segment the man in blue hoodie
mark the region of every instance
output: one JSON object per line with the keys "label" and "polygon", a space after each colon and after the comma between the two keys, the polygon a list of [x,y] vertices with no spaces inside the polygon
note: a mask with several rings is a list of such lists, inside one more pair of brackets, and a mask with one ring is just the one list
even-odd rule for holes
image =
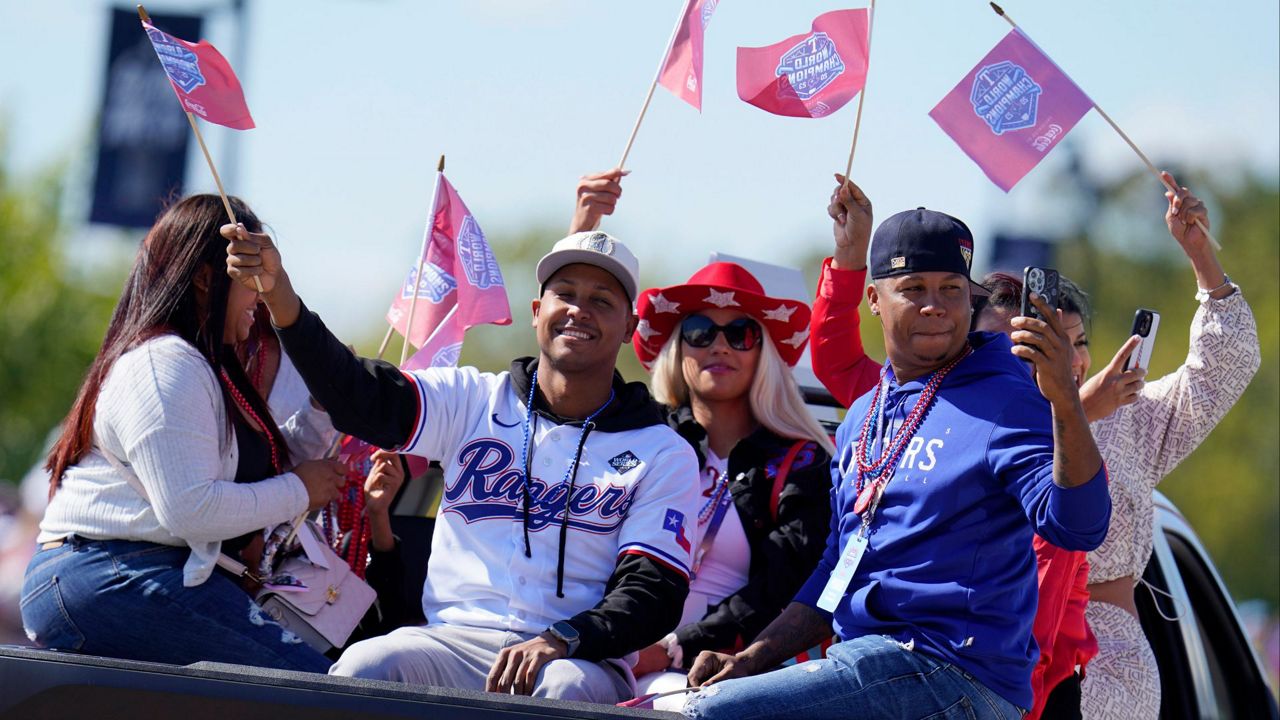
{"label": "man in blue hoodie", "polygon": [[[685,707],[686,716],[702,718],[912,718],[935,717],[1018,718],[1031,703],[1030,678],[1038,653],[1031,631],[1036,605],[1036,569],[1032,546],[1033,530],[1060,547],[1090,551],[1103,541],[1111,515],[1105,472],[1071,376],[1069,344],[1056,312],[1034,297],[1043,319],[1016,317],[1012,337],[970,332],[972,283],[968,271],[974,241],[966,225],[951,216],[921,208],[892,216],[877,229],[870,251],[871,284],[866,291],[871,314],[881,316],[887,356],[879,385],[854,403],[837,434],[838,459],[833,461],[832,530],[823,560],[789,607],[751,645],[735,655],[702,652],[690,673],[690,684],[705,687]],[[825,658],[754,677],[832,635],[840,636]],[[1035,366],[1034,381],[1023,361]]]}

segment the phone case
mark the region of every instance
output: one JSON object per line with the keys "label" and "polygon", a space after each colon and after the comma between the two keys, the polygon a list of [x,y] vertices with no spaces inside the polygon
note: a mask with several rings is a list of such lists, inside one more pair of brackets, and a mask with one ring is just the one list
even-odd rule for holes
{"label": "phone case", "polygon": [[1148,369],[1159,325],[1160,317],[1158,312],[1146,309],[1137,309],[1130,335],[1139,335],[1142,339],[1126,361],[1123,368],[1124,372],[1137,367]]}
{"label": "phone case", "polygon": [[1039,294],[1049,306],[1056,309],[1059,305],[1059,273],[1055,269],[1036,267],[1026,267],[1024,271],[1023,288],[1021,299],[1021,315],[1028,317],[1032,317],[1043,320],[1042,316],[1031,303],[1029,296],[1032,291]]}

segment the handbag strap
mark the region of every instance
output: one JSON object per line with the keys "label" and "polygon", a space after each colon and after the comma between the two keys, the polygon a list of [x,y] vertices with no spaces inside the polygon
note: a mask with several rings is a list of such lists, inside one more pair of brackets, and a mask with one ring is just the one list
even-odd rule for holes
{"label": "handbag strap", "polygon": [[789,449],[783,460],[775,477],[770,498],[770,513],[772,520],[776,523],[778,519],[778,512],[781,492],[793,464],[799,453],[809,441],[802,439],[796,441]]}
{"label": "handbag strap", "polygon": [[[121,475],[139,495],[151,505],[151,501],[145,487],[138,476],[116,456],[104,447],[98,444],[97,448],[117,473]],[[262,580],[245,565],[237,560],[223,553],[219,553],[216,561],[217,565],[238,578],[248,578],[260,583]]]}

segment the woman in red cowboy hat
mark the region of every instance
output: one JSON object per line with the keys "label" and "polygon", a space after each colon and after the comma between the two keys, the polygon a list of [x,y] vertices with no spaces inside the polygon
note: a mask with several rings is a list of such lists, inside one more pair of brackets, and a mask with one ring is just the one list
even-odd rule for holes
{"label": "woman in red cowboy hat", "polygon": [[[637,304],[640,321],[632,342],[642,363],[652,372],[653,395],[670,409],[669,422],[693,446],[700,459],[703,503],[695,531],[694,574],[680,627],[643,653],[636,669],[639,694],[684,688],[686,672],[701,651],[745,646],[785,607],[819,561],[830,528],[829,460],[834,448],[826,432],[808,412],[791,371],[807,344],[810,308],[801,301],[768,297],[757,279],[737,263],[717,262],[700,269],[685,284],[641,292]],[[684,700],[677,696],[665,699],[677,710]]]}

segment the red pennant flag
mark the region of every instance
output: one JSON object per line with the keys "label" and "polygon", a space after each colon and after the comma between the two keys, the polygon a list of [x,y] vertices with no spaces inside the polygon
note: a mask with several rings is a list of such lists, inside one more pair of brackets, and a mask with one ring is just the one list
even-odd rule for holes
{"label": "red pennant flag", "polygon": [[705,30],[720,0],[689,0],[659,78],[659,83],[700,111],[702,95],[702,78]]}
{"label": "red pennant flag", "polygon": [[[415,264],[388,312],[387,321],[415,347],[426,350],[429,345],[433,350],[427,358],[422,350],[409,360],[404,369],[456,364],[465,330],[475,325],[487,323],[506,325],[512,320],[501,271],[480,227],[454,188],[442,174],[421,262]],[[413,304],[413,327],[409,327],[410,304]],[[416,278],[419,263],[422,268],[422,278]],[[413,303],[415,288],[418,300]]]}
{"label": "red pennant flag", "polygon": [[143,25],[184,110],[195,114],[209,122],[240,130],[255,128],[239,82],[229,64],[214,46],[203,40],[193,44],[162,32],[144,20]]}
{"label": "red pennant flag", "polygon": [[868,14],[866,8],[826,12],[814,20],[809,33],[794,36],[770,46],[758,48],[737,48],[737,90],[742,100],[774,114],[796,117],[817,118],[834,113],[860,92],[865,85],[869,53]]}
{"label": "red pennant flag", "polygon": [[1088,96],[1049,58],[1021,32],[1013,30],[929,113],[932,118],[988,176],[994,183],[1007,192],[1041,160],[1094,105]]}

